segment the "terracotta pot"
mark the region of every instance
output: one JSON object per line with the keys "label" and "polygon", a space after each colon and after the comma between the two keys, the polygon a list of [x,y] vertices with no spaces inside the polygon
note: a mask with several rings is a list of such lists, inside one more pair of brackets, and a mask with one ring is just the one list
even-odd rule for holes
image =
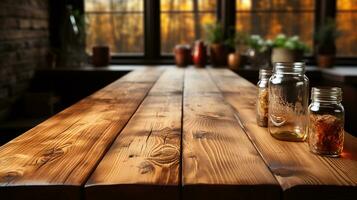
{"label": "terracotta pot", "polygon": [[334,63],[334,55],[317,55],[317,59],[318,67],[323,68],[329,68],[333,67]]}
{"label": "terracotta pot", "polygon": [[271,54],[271,59],[272,63],[281,62],[294,62],[301,61],[303,57],[303,53],[304,52],[295,50],[291,50],[284,48],[273,48],[272,55]]}
{"label": "terracotta pot", "polygon": [[226,66],[227,64],[227,51],[224,45],[222,44],[211,44],[210,47],[210,54],[211,62],[213,66]]}
{"label": "terracotta pot", "polygon": [[176,45],[174,50],[175,58],[176,65],[180,67],[184,67],[190,64],[191,62],[191,47],[188,45]]}
{"label": "terracotta pot", "polygon": [[236,53],[232,53],[228,54],[228,62],[227,60],[228,66],[231,70],[236,71],[242,66],[245,64],[245,59],[246,57],[241,55],[239,52],[234,52]]}
{"label": "terracotta pot", "polygon": [[205,67],[207,58],[207,49],[203,41],[198,40],[198,41],[195,42],[195,46],[194,46],[192,58],[193,62],[194,63],[196,67],[201,67],[199,68]]}
{"label": "terracotta pot", "polygon": [[93,50],[92,61],[93,65],[98,67],[101,66],[108,66],[110,61],[110,51],[108,46],[94,46],[92,50]]}

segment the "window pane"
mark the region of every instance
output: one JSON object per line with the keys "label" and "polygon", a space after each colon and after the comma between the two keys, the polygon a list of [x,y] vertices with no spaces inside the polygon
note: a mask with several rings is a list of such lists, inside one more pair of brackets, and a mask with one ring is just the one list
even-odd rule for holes
{"label": "window pane", "polygon": [[251,0],[236,0],[237,7],[236,26],[237,31],[245,32],[251,34],[257,34],[267,39],[274,39],[278,34],[282,33],[288,35],[288,36],[297,35],[306,43],[311,47],[313,42],[314,18],[314,1],[308,0],[273,0],[269,1]]}
{"label": "window pane", "polygon": [[238,13],[237,15],[236,30],[246,32],[252,34],[257,34],[267,39],[271,39],[275,38],[278,34],[283,33],[290,36],[293,35],[299,35],[300,39],[305,42],[311,47],[313,42],[313,23],[314,15],[313,13],[283,12],[275,13],[277,12],[260,12],[254,13],[247,12],[243,13]]}
{"label": "window pane", "polygon": [[107,45],[110,47],[111,53],[117,54],[130,53],[143,53],[144,45],[144,37],[143,6],[143,0],[85,0],[86,26],[86,51],[91,54],[92,50],[92,47],[96,45]]}
{"label": "window pane", "polygon": [[177,44],[192,44],[195,40],[200,38],[205,39],[205,33],[204,29],[205,25],[215,23],[216,19],[215,14],[216,5],[216,1],[212,0],[160,0],[161,20],[161,53],[172,53],[173,48]]}
{"label": "window pane", "polygon": [[357,10],[357,0],[337,0],[337,7],[339,11],[344,10]]}
{"label": "window pane", "polygon": [[314,1],[312,0],[272,0],[268,1],[256,0],[236,0],[237,10],[283,10],[287,11],[300,10],[306,10],[313,9],[314,7]]}
{"label": "window pane", "polygon": [[217,4],[216,5],[217,1],[215,0],[202,0],[198,1],[198,6],[200,11],[214,11],[216,10]]}
{"label": "window pane", "polygon": [[192,11],[193,9],[193,7],[192,0],[160,0],[160,7],[161,11]]}
{"label": "window pane", "polygon": [[341,33],[341,36],[337,39],[336,43],[337,49],[337,56],[357,56],[357,38],[355,30],[353,30],[353,27],[357,27],[357,0],[338,0],[337,3],[338,8],[337,17],[337,25],[338,29]]}
{"label": "window pane", "polygon": [[87,52],[91,53],[93,46],[98,45],[107,45],[111,48],[111,53],[142,53],[144,45],[143,36],[143,14],[87,14],[87,20],[88,20],[86,32],[86,42]]}
{"label": "window pane", "polygon": [[[198,21],[196,24],[195,22],[193,13],[161,13],[161,53],[172,53],[173,49],[176,44],[190,44],[194,42],[198,38],[205,38],[205,34],[204,25],[214,23],[215,21],[215,13],[206,13],[198,15]],[[197,25],[195,28],[195,24]]]}
{"label": "window pane", "polygon": [[106,11],[143,11],[143,0],[85,0],[85,9],[87,12]]}

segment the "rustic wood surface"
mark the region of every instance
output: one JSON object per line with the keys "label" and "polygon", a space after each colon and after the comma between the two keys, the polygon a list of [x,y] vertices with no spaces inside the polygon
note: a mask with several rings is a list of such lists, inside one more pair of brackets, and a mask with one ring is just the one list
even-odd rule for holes
{"label": "rustic wood surface", "polygon": [[191,69],[186,72],[185,78],[183,131],[183,146],[182,171],[183,199],[278,199],[280,194],[280,187],[275,179],[242,129],[235,118],[233,109],[224,101],[223,97],[205,69]]}
{"label": "rustic wood surface", "polygon": [[99,161],[111,144],[141,103],[156,80],[163,71],[161,67],[156,69],[150,69],[150,79],[145,80],[145,82],[138,82],[139,76],[135,79],[136,74],[131,74],[88,97],[44,122],[15,139],[0,147],[0,196],[5,199],[78,199],[80,196],[80,189],[96,166]]}
{"label": "rustic wood surface", "polygon": [[112,146],[90,178],[86,185],[86,197],[91,200],[102,199],[179,199],[179,173],[181,141],[181,120],[182,98],[184,69],[173,68],[166,71],[152,88],[147,97],[127,125],[116,139]]}
{"label": "rustic wood surface", "polygon": [[279,141],[270,136],[266,129],[256,125],[255,118],[256,86],[226,69],[187,69],[156,67],[136,70],[54,116],[10,142],[0,147],[0,199],[162,199],[319,199],[355,199],[357,195],[357,139],[346,132],[345,136],[345,148],[340,158],[326,158],[310,153],[307,144]]}
{"label": "rustic wood surface", "polygon": [[345,148],[341,158],[330,158],[318,156],[310,153],[307,143],[302,143],[278,141],[269,135],[266,128],[262,128],[256,125],[255,110],[256,93],[255,86],[244,79],[227,70],[210,70],[210,73],[225,97],[226,101],[234,107],[238,113],[237,118],[266,163],[279,182],[283,190],[283,199],[355,199],[357,195],[357,161],[356,157],[357,153],[357,140],[346,132]]}

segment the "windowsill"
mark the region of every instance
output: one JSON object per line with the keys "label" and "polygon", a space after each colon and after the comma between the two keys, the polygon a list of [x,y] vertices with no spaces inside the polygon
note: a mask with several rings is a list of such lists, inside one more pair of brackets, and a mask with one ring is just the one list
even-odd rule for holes
{"label": "windowsill", "polygon": [[[139,55],[122,55],[119,54],[112,56],[111,61],[110,63],[116,65],[116,64],[121,65],[151,65],[155,64],[162,65],[171,65],[175,64],[174,58],[174,54],[162,54],[159,58],[153,59],[149,59]],[[339,57],[335,58],[335,65],[338,66],[343,66],[356,67],[357,65],[357,57]],[[307,66],[308,65],[315,65],[316,67],[316,58],[313,56],[305,56],[303,60],[306,61]]]}

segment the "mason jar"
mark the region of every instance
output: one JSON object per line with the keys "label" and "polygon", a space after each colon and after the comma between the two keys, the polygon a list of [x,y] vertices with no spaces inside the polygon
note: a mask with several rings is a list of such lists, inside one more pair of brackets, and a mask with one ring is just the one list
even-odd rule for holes
{"label": "mason jar", "polygon": [[308,139],[310,150],[314,153],[322,155],[334,157],[338,157],[341,153],[343,149],[344,135],[344,109],[341,103],[342,99],[342,92],[341,88],[335,87],[330,88],[312,88],[311,94],[311,98],[312,102],[309,106],[308,111],[309,118]]}
{"label": "mason jar", "polygon": [[308,110],[309,83],[308,79],[305,75],[305,64],[301,62],[287,63],[278,62],[274,65],[272,77],[269,80],[269,99],[268,114],[269,118],[268,125],[268,130],[273,137],[280,140],[293,141],[304,141],[307,136],[307,108]]}
{"label": "mason jar", "polygon": [[259,80],[257,84],[258,90],[258,96],[256,105],[257,123],[259,126],[263,127],[267,127],[268,125],[268,109],[269,97],[268,86],[269,78],[270,78],[272,74],[272,70],[267,68],[265,69],[260,69],[259,72]]}

